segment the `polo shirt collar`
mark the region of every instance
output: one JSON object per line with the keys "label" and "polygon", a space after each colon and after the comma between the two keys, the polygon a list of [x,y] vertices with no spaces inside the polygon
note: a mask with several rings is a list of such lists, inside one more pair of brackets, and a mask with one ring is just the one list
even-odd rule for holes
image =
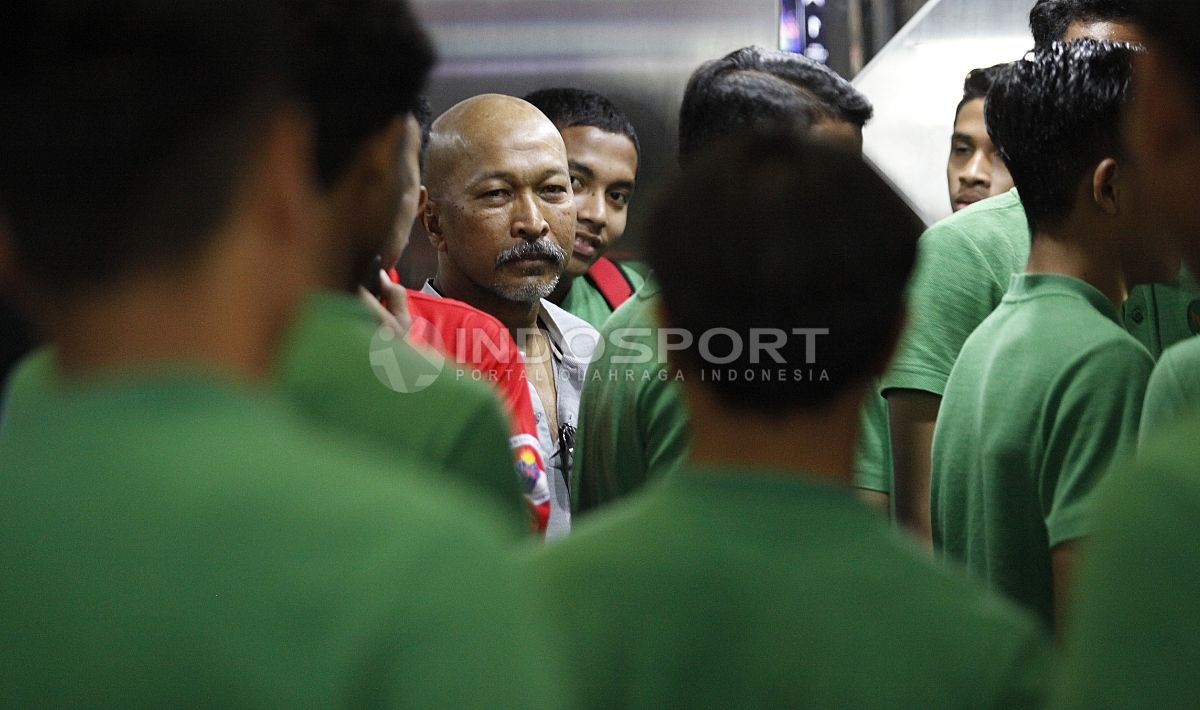
{"label": "polo shirt collar", "polygon": [[1018,301],[1044,295],[1060,295],[1074,297],[1083,300],[1118,325],[1123,327],[1119,313],[1112,302],[1094,286],[1082,280],[1067,275],[1051,273],[1018,273],[1011,277],[1009,288],[1004,297],[1004,301]]}

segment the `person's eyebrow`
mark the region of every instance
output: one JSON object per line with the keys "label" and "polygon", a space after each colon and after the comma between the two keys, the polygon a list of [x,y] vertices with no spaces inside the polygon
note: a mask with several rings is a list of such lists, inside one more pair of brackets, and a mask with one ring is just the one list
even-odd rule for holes
{"label": "person's eyebrow", "polygon": [[954,132],[951,137],[951,141],[961,141],[969,143],[974,144],[974,139],[970,135],[960,132]]}
{"label": "person's eyebrow", "polygon": [[594,178],[594,171],[589,167],[583,163],[573,160],[569,160],[568,163],[569,170],[574,173],[577,173],[590,180]]}

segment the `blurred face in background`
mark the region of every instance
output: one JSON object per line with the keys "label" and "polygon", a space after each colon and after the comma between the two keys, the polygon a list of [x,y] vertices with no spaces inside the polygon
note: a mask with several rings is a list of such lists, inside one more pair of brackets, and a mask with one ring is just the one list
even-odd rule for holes
{"label": "blurred face in background", "polygon": [[988,134],[984,118],[984,98],[976,98],[963,104],[955,119],[947,168],[948,188],[952,209],[957,211],[973,203],[1007,191],[1013,187],[1012,177]]}

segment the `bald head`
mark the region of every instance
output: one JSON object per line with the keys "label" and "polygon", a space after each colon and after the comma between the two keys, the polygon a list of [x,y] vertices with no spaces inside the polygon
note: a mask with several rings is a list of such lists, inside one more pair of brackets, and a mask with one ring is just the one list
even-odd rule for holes
{"label": "bald head", "polygon": [[432,123],[428,147],[425,182],[431,196],[435,198],[451,184],[466,178],[459,174],[462,168],[470,168],[480,150],[496,149],[558,152],[566,164],[566,149],[558,129],[540,110],[522,99],[500,94],[483,94],[462,101],[447,110]]}
{"label": "bald head", "polygon": [[484,309],[493,297],[508,303],[535,303],[551,293],[566,265],[575,232],[575,212],[566,149],[557,127],[533,105],[515,97],[488,94],[461,101],[437,119],[431,127],[425,178],[430,197],[422,220],[440,259],[436,282],[444,294]]}

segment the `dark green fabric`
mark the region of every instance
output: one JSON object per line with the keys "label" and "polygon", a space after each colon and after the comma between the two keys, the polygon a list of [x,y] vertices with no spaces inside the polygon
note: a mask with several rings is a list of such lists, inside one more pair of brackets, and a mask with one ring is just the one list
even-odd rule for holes
{"label": "dark green fabric", "polygon": [[424,464],[405,457],[378,457],[301,423],[287,406],[249,386],[191,367],[176,365],[148,371],[50,383],[13,401],[0,440],[0,539],[0,629],[0,707],[110,706],[115,707],[549,707],[558,693],[538,654],[542,647],[527,611],[531,593],[504,552],[502,523],[485,509],[439,486]]}
{"label": "dark green fabric", "polygon": [[[531,525],[522,496],[509,443],[509,429],[496,397],[487,385],[464,378],[452,361],[426,388],[408,392],[395,392],[378,379],[370,362],[372,339],[378,326],[371,314],[352,296],[330,293],[311,296],[300,313],[280,357],[278,376],[283,394],[318,426],[335,430],[386,452],[411,458],[429,469],[454,474],[462,483],[496,502],[512,519],[514,528],[527,533]],[[396,354],[400,370],[424,373],[428,362],[410,346],[399,341],[391,350]]]}
{"label": "dark green fabric", "polygon": [[1068,641],[1069,658],[1056,706],[1064,709],[1159,710],[1191,709],[1197,706],[1200,663],[1200,559],[1196,552],[1196,531],[1200,521],[1200,419],[1192,416],[1154,437],[1139,453],[1137,463],[1123,462],[1115,467],[1099,499],[1095,534],[1088,540],[1087,554],[1079,571]]}
{"label": "dark green fabric", "polygon": [[[563,309],[587,322],[599,331],[613,312],[598,289],[583,277],[578,277],[573,280],[570,288],[559,305]],[[627,277],[633,285],[635,292],[641,289],[645,282],[644,278],[635,271],[622,264],[616,265]]]}
{"label": "dark green fabric", "polygon": [[[588,368],[580,403],[580,415],[571,487],[573,512],[587,511],[632,492],[653,477],[674,469],[685,459],[690,435],[681,384],[658,356],[656,310],[659,304],[657,283],[650,281],[614,313],[600,331],[603,347]],[[628,358],[635,362],[619,362],[613,358]]]}
{"label": "dark green fabric", "polygon": [[1200,409],[1200,339],[1192,338],[1169,347],[1161,356],[1150,379],[1143,409],[1139,437],[1141,441],[1146,441],[1163,430],[1169,428],[1180,419]]}
{"label": "dark green fabric", "polygon": [[582,708],[720,708],[743,707],[893,709],[1038,708],[1049,683],[1049,650],[1034,621],[950,571],[938,568],[844,489],[803,480],[798,473],[687,467],[651,484],[640,494],[581,523],[566,540],[547,547],[532,563],[554,597],[565,601],[551,610],[572,640],[564,660]]}
{"label": "dark green fabric", "polygon": [[1084,281],[1056,274],[1017,274],[1001,304],[966,341],[947,384],[935,430],[932,455],[932,520],[935,546],[992,586],[1035,611],[1049,626],[1054,624],[1054,594],[1050,551],[1054,546],[1085,536],[1091,529],[1095,490],[1112,460],[1135,449],[1142,404],[1153,361],[1146,349],[1120,327],[1114,305]]}

